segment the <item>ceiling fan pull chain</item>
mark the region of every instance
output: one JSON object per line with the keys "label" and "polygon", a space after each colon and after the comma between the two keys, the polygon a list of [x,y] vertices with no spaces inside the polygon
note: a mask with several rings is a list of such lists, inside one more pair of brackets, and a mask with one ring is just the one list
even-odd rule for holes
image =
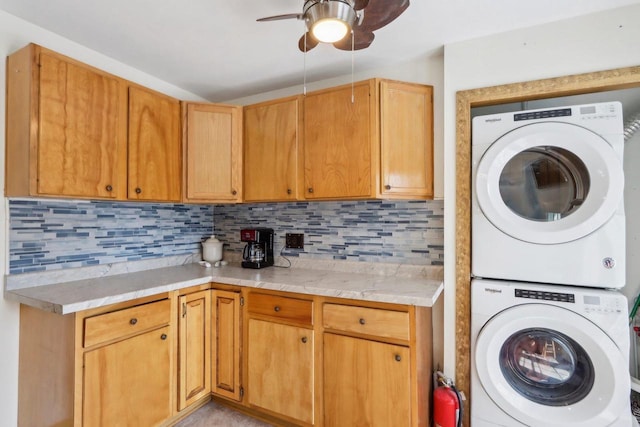
{"label": "ceiling fan pull chain", "polygon": [[355,51],[355,47],[354,49],[355,44],[354,40],[355,40],[353,29],[351,29],[351,48],[352,46],[351,53],[351,72],[352,76],[351,87],[352,92],[351,95],[351,101],[353,105],[355,103],[354,90],[354,73]]}
{"label": "ceiling fan pull chain", "polygon": [[[304,42],[303,63],[303,95],[306,96],[307,89],[306,84],[306,65],[307,45],[307,31],[305,31],[304,34]],[[305,30],[306,28],[306,23],[305,25]]]}

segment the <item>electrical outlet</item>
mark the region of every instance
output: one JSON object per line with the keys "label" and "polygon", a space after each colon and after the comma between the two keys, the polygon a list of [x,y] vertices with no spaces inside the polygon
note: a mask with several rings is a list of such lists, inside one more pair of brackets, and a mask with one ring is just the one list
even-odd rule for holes
{"label": "electrical outlet", "polygon": [[285,248],[292,249],[304,249],[304,234],[290,233],[286,233],[285,242]]}

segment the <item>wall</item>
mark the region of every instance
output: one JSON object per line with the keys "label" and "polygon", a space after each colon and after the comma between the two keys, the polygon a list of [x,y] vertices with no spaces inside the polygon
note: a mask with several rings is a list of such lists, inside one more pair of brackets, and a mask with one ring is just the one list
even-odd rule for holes
{"label": "wall", "polygon": [[[180,99],[202,101],[202,98],[132,68],[45,30],[17,18],[0,10],[0,79],[3,89],[6,78],[6,56],[31,42],[39,44],[130,80]],[[17,425],[17,393],[19,305],[0,298],[0,341],[4,350],[0,353],[0,427],[12,427]],[[7,236],[8,218],[8,199],[2,198],[0,210],[0,243],[0,259],[5,261],[0,264],[0,276],[4,276],[8,270],[8,240]],[[0,187],[4,189],[4,172],[5,98],[4,88],[0,93],[0,146]]]}
{"label": "wall", "polygon": [[10,223],[9,274],[44,271],[139,260],[194,253],[200,254],[201,243],[213,231],[213,206],[160,203],[30,199],[9,201]]}
{"label": "wall", "polygon": [[456,92],[462,90],[624,67],[640,65],[640,50],[636,44],[640,36],[640,4],[585,16],[453,44],[445,46],[444,129],[444,175],[445,221],[445,281],[445,373],[455,376],[455,256],[454,252],[456,226],[455,221],[456,151]]}
{"label": "wall", "polygon": [[370,201],[273,203],[233,205],[216,205],[214,212],[215,236],[228,244],[224,249],[241,253],[245,244],[239,240],[241,228],[264,227],[273,228],[275,233],[274,246],[277,255],[284,245],[285,233],[304,233],[304,250],[288,249],[283,251],[284,256],[312,259],[339,260],[418,265],[442,265],[444,256],[443,237],[443,201],[383,201]]}

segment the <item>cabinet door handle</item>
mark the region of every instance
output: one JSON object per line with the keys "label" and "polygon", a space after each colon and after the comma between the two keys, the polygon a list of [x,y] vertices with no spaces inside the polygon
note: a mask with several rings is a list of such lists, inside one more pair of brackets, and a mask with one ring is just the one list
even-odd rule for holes
{"label": "cabinet door handle", "polygon": [[141,188],[137,187],[136,189],[135,187],[135,193],[137,194],[141,194],[142,191]]}
{"label": "cabinet door handle", "polygon": [[110,185],[106,185],[106,188],[105,186],[106,191],[111,192],[113,189],[114,188]]}
{"label": "cabinet door handle", "polygon": [[167,339],[167,335],[163,333],[160,337],[162,339],[160,340],[165,340]]}
{"label": "cabinet door handle", "polygon": [[309,187],[308,190],[309,193],[313,193],[314,191],[312,187]]}
{"label": "cabinet door handle", "polygon": [[138,324],[137,323],[137,318],[131,318],[129,323],[132,325]]}
{"label": "cabinet door handle", "polygon": [[359,322],[361,325],[365,325],[366,322],[364,318],[360,318],[359,321]]}
{"label": "cabinet door handle", "polygon": [[391,188],[391,186],[387,184],[386,186],[385,184],[385,189],[388,190],[392,189]]}
{"label": "cabinet door handle", "polygon": [[287,193],[289,196],[292,192],[292,190],[291,189],[287,189]]}
{"label": "cabinet door handle", "polygon": [[186,303],[183,303],[182,308],[183,309],[182,316],[183,318],[186,317],[187,311]]}
{"label": "cabinet door handle", "polygon": [[236,190],[232,190],[231,193],[232,195],[236,195],[237,193],[237,191]]}
{"label": "cabinet door handle", "polygon": [[395,357],[394,357],[397,362],[400,362],[402,359],[400,355],[398,354],[396,354]]}
{"label": "cabinet door handle", "polygon": [[280,311],[280,307],[279,306],[275,306],[274,309],[275,312],[279,312]]}
{"label": "cabinet door handle", "polygon": [[308,340],[307,337],[302,337],[301,340],[301,342],[306,344]]}

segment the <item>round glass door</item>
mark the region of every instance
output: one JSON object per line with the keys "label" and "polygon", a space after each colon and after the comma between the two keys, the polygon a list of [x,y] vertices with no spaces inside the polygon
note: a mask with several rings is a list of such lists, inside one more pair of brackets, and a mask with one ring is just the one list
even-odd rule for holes
{"label": "round glass door", "polygon": [[584,399],[592,390],[594,379],[594,369],[591,360],[583,347],[567,336],[554,330],[543,328],[529,328],[517,332],[510,336],[502,346],[500,353],[500,365],[503,376],[512,388],[522,396],[534,402],[545,405],[556,406],[572,405]]}
{"label": "round glass door", "polygon": [[619,207],[623,196],[624,184],[622,161],[608,142],[598,135],[582,127],[566,123],[546,122],[525,125],[502,136],[489,147],[480,160],[474,176],[476,197],[480,208],[488,220],[501,231],[517,239],[533,243],[554,244],[569,242],[585,236],[596,230],[609,220]]}
{"label": "round glass door", "polygon": [[537,221],[554,221],[559,220],[571,214],[580,208],[587,196],[590,188],[590,176],[585,164],[571,152],[563,148],[550,146],[543,146],[529,148],[517,154],[506,163],[500,175],[499,184],[500,195],[507,207],[522,218]]}
{"label": "round glass door", "polygon": [[597,426],[608,425],[618,418],[628,403],[629,378],[627,364],[616,344],[597,326],[583,317],[567,309],[547,304],[532,303],[512,307],[493,316],[481,329],[476,340],[474,352],[475,369],[482,387],[491,399],[506,413],[521,423],[534,426]]}

